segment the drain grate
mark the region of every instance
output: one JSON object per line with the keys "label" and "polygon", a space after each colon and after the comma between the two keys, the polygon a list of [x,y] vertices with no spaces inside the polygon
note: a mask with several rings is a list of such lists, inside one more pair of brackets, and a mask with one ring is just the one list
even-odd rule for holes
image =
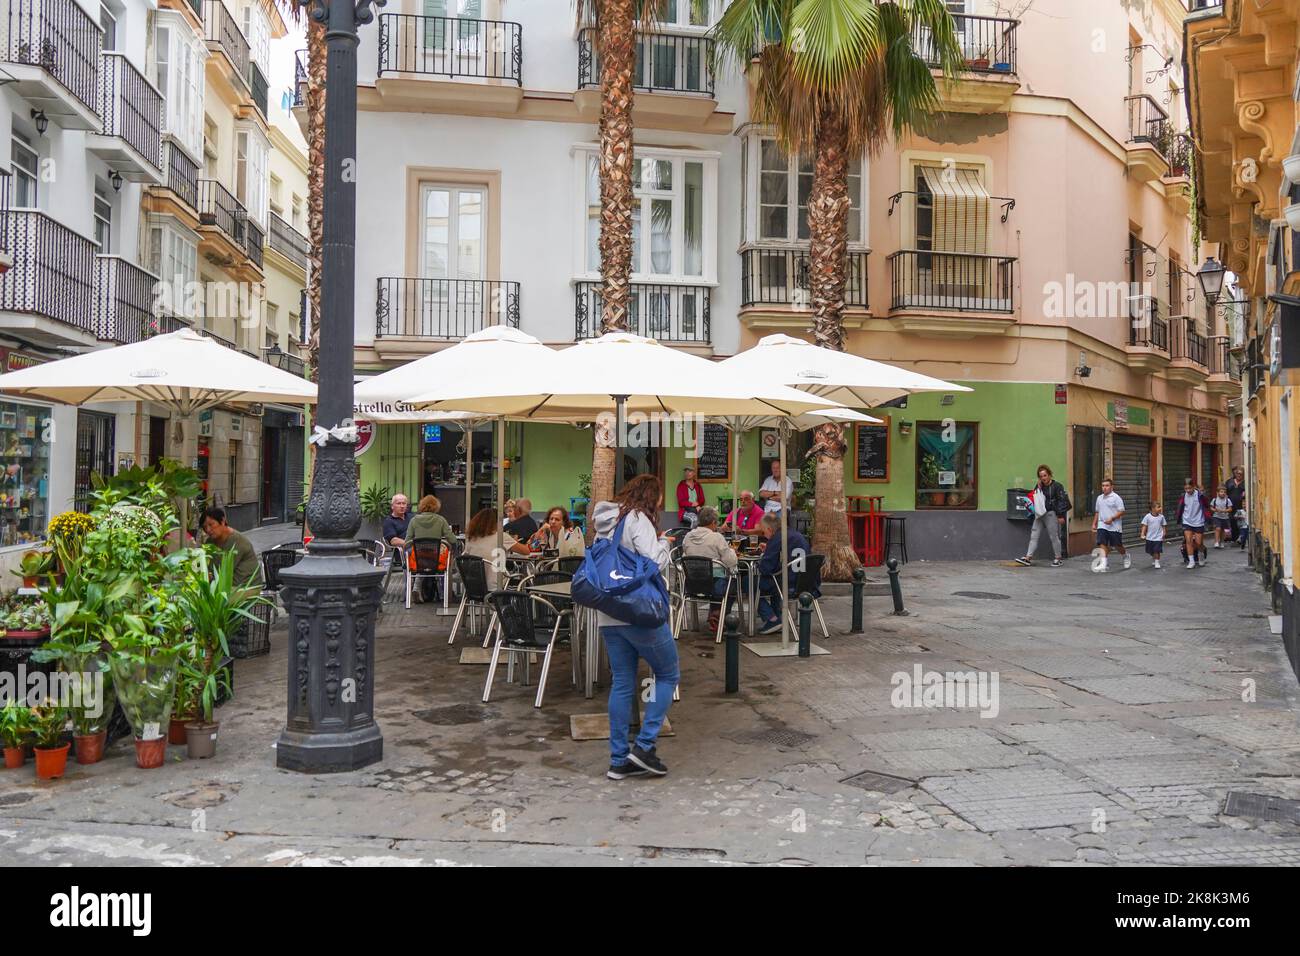
{"label": "drain grate", "polygon": [[976,599],[999,600],[1003,600],[1010,599],[1010,595],[995,592],[975,591],[959,591],[952,594],[958,596]]}
{"label": "drain grate", "polygon": [[785,748],[801,748],[813,740],[817,739],[816,735],[789,729],[770,729],[737,734],[729,738],[738,743],[757,744],[765,744]]}
{"label": "drain grate", "polygon": [[456,704],[447,706],[411,712],[415,718],[427,723],[442,726],[462,725],[478,723],[498,717],[499,713],[496,709],[475,704]]}
{"label": "drain grate", "polygon": [[1227,816],[1250,817],[1272,822],[1286,823],[1300,826],[1300,801],[1259,794],[1235,791],[1228,791],[1223,811]]}
{"label": "drain grate", "polygon": [[867,790],[888,794],[892,794],[916,787],[916,781],[888,774],[867,770],[843,779],[841,783]]}

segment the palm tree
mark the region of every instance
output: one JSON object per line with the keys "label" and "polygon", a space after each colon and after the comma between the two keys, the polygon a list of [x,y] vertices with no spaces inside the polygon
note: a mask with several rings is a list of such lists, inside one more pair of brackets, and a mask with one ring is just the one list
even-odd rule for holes
{"label": "palm tree", "polygon": [[[942,0],[732,0],[713,32],[722,57],[738,61],[753,78],[750,119],[772,127],[783,149],[792,155],[813,152],[813,180],[808,205],[809,281],[814,341],[821,347],[844,351],[843,312],[850,199],[848,188],[849,163],[864,153],[875,154],[885,142],[921,125],[939,106],[939,92],[928,62],[936,62],[949,76],[959,71],[963,60],[952,17]],[[847,446],[842,425],[828,424],[817,428],[813,453],[816,458],[814,549],[827,556],[824,573],[828,580],[846,580],[858,562],[850,544],[845,512],[843,461]]]}

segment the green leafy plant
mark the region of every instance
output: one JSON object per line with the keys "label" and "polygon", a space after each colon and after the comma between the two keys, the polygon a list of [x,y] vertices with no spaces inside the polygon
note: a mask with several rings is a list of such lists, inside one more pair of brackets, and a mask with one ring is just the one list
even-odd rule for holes
{"label": "green leafy plant", "polygon": [[362,492],[360,499],[362,513],[365,517],[374,521],[381,521],[390,514],[392,492],[389,487],[373,484]]}
{"label": "green leafy plant", "polygon": [[52,749],[61,746],[68,719],[67,711],[62,707],[53,703],[48,703],[38,707],[32,708],[29,717],[29,727],[34,739],[35,746],[39,749]]}
{"label": "green leafy plant", "polygon": [[590,499],[591,495],[591,490],[592,476],[590,472],[587,473],[579,473],[578,478],[579,484],[577,497],[582,498]]}
{"label": "green leafy plant", "polygon": [[17,602],[4,610],[2,622],[4,629],[8,631],[40,631],[51,625],[50,619],[47,608],[42,602]]}
{"label": "green leafy plant", "polygon": [[937,489],[938,485],[939,465],[937,460],[933,454],[926,454],[922,459],[920,467],[921,478],[924,488],[931,491]]}
{"label": "green leafy plant", "polygon": [[0,742],[6,750],[22,746],[29,732],[30,724],[30,709],[11,700],[0,709]]}
{"label": "green leafy plant", "polygon": [[46,576],[53,571],[54,563],[54,555],[52,551],[28,551],[23,556],[20,562],[20,570],[12,572],[18,576],[26,578]]}

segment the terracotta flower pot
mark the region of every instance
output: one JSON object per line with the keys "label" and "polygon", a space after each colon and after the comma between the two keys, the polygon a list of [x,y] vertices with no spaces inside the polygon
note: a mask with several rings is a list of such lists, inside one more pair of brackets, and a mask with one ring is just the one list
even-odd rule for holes
{"label": "terracotta flower pot", "polygon": [[20,768],[24,765],[26,757],[23,747],[4,747],[4,764],[6,769],[15,769]]}
{"label": "terracotta flower pot", "polygon": [[194,718],[190,716],[174,716],[170,718],[167,739],[167,743],[174,745],[185,745],[187,742],[186,723]]}
{"label": "terracotta flower pot", "polygon": [[63,744],[62,746],[53,748],[36,748],[36,775],[38,779],[55,779],[63,776],[71,744]]}
{"label": "terracotta flower pot", "polygon": [[102,731],[95,734],[74,736],[76,759],[79,764],[93,764],[102,760],[106,741],[106,731]]}
{"label": "terracotta flower pot", "polygon": [[219,723],[214,721],[209,723],[200,720],[186,723],[185,728],[187,736],[188,756],[193,759],[204,759],[213,757],[216,752]]}
{"label": "terracotta flower pot", "polygon": [[162,766],[165,758],[167,742],[167,738],[162,736],[146,740],[136,737],[135,744],[137,760],[137,766],[141,769],[154,769]]}

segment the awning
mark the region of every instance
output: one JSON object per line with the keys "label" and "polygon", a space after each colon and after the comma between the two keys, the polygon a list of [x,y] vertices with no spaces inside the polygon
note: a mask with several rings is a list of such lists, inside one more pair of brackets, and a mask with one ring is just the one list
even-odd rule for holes
{"label": "awning", "polygon": [[989,222],[992,206],[992,199],[981,181],[979,170],[949,166],[920,166],[919,171],[931,195],[933,218],[931,233],[931,247],[932,251],[977,254],[988,253]]}

